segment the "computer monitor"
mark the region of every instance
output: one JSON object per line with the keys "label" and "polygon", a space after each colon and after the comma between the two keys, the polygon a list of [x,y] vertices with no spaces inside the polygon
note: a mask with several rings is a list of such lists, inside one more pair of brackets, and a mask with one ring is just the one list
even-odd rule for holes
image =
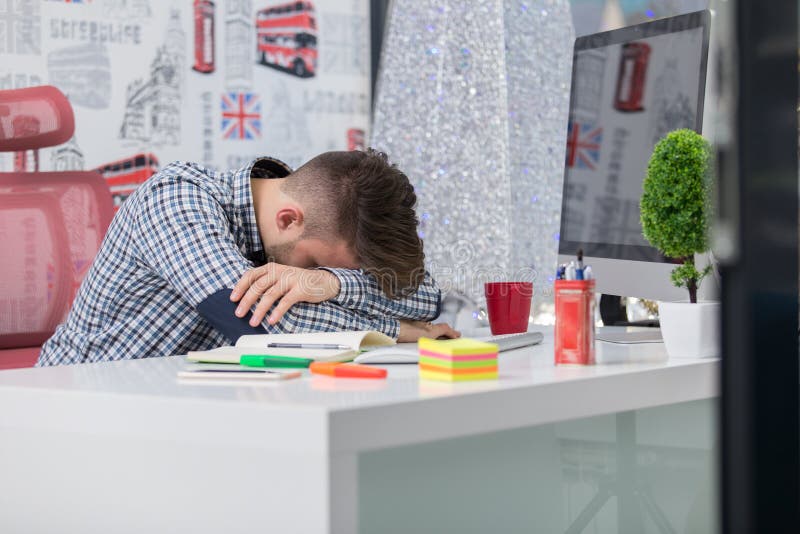
{"label": "computer monitor", "polygon": [[648,161],[655,143],[667,133],[678,128],[702,129],[709,39],[710,12],[700,11],[577,38],[575,42],[559,243],[559,264],[574,260],[578,250],[583,249],[585,263],[592,265],[598,293],[664,300],[688,299],[688,292],[671,285],[670,272],[676,264],[663,256],[644,239],[641,228],[639,204]]}

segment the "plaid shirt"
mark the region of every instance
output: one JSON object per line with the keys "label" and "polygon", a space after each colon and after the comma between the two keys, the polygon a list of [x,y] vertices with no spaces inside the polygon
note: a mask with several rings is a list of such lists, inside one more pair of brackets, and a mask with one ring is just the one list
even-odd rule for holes
{"label": "plaid shirt", "polygon": [[[263,157],[234,172],[216,173],[194,163],[174,162],[146,181],[128,198],[112,222],[94,262],[82,284],[69,315],[43,347],[37,366],[103,361],[183,354],[190,350],[203,350],[230,343],[220,326],[227,320],[247,322],[232,315],[236,304],[229,301],[230,290],[247,269],[263,264],[265,255],[257,227],[250,184],[250,177],[285,177],[292,170],[280,161]],[[344,269],[328,269],[340,279],[341,291],[336,299],[318,304],[298,303],[276,325],[262,324],[261,333],[351,330],[378,330],[396,339],[399,319],[430,320],[439,314],[441,294],[429,275],[416,293],[404,299],[390,300],[380,290],[374,278],[363,272]]]}

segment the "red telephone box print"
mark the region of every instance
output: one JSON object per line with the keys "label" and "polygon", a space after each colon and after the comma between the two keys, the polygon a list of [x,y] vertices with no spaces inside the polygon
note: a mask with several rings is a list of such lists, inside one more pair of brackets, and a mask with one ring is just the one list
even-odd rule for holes
{"label": "red telephone box print", "polygon": [[643,104],[647,68],[652,47],[646,43],[638,42],[623,44],[618,73],[614,104],[615,109],[624,112],[636,112],[644,110]]}
{"label": "red telephone box print", "polygon": [[214,72],[215,68],[214,37],[214,14],[215,4],[210,0],[194,0],[194,35],[195,39],[194,48],[194,61],[193,70],[207,74]]}

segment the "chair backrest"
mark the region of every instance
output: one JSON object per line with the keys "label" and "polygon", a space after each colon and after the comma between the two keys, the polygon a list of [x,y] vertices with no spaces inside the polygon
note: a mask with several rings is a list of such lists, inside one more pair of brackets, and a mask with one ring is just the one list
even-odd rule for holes
{"label": "chair backrest", "polygon": [[[44,342],[68,312],[75,294],[97,251],[113,214],[110,190],[101,175],[92,171],[70,171],[66,172],[20,172],[0,173],[0,349],[35,346]],[[0,91],[0,150],[29,150],[60,143],[69,139],[74,129],[74,120],[69,102],[57,89],[50,87],[37,87],[23,90]],[[18,127],[23,123],[37,127]],[[23,122],[17,117],[28,117]]]}

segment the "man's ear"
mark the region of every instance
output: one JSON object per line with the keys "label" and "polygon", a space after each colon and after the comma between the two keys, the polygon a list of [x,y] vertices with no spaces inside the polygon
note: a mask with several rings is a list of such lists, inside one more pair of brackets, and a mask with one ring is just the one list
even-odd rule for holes
{"label": "man's ear", "polygon": [[278,210],[275,216],[276,225],[279,231],[303,231],[304,215],[302,209],[296,205],[289,205],[283,207]]}

